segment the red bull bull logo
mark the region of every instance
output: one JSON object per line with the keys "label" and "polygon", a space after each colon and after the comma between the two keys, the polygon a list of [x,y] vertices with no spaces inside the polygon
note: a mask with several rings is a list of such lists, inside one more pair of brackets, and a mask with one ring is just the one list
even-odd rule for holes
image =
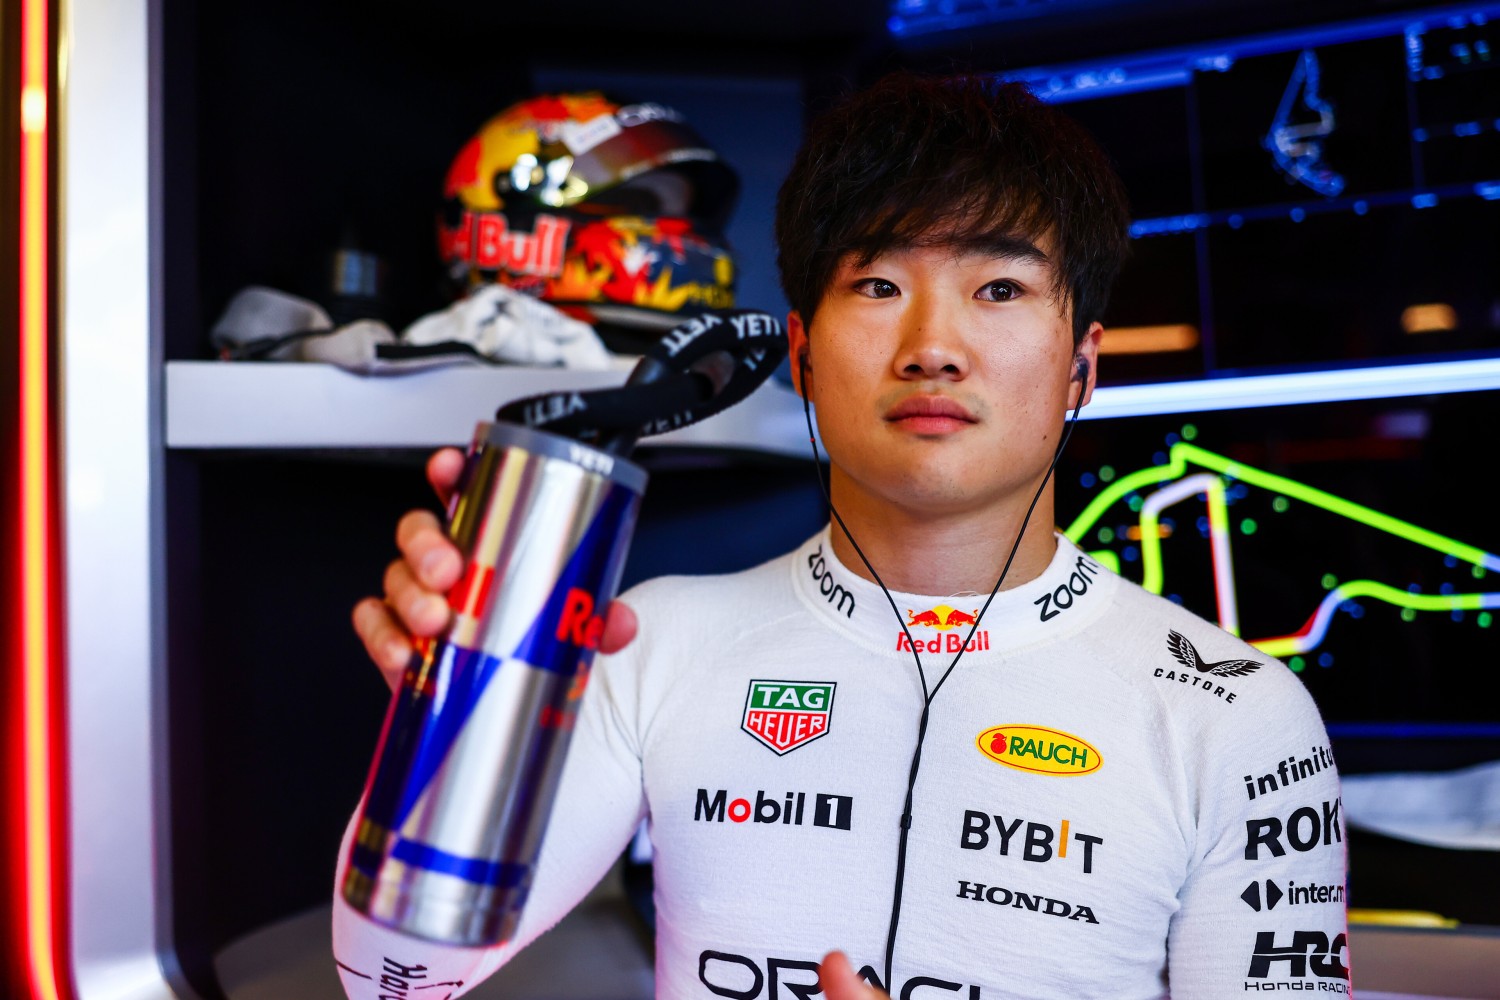
{"label": "red bull bull logo", "polygon": [[828,730],[836,683],[826,682],[752,680],[749,685],[741,729],[781,756],[826,734]]}
{"label": "red bull bull logo", "polygon": [[[904,629],[897,634],[896,649],[901,652],[911,652],[915,643],[915,651],[932,653],[949,652],[954,653],[986,650],[990,648],[989,634],[987,630],[975,632],[967,641],[957,633],[936,636],[929,639],[909,638],[908,630]],[[908,627],[920,626],[937,630],[941,633],[962,627],[971,628],[978,623],[979,609],[966,612],[943,604],[920,612],[907,609]]]}
{"label": "red bull bull logo", "polygon": [[563,273],[565,251],[572,222],[566,219],[540,213],[536,218],[533,232],[509,230],[505,216],[494,213],[465,212],[458,228],[442,232],[443,249],[447,257],[466,261],[485,271],[501,270],[516,275],[555,277]]}

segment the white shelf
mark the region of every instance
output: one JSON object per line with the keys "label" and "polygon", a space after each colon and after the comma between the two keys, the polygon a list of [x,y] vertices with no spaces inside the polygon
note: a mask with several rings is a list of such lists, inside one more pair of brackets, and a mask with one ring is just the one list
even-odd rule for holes
{"label": "white shelf", "polygon": [[[170,361],[166,366],[165,441],[170,449],[420,448],[468,444],[477,423],[491,418],[498,406],[518,398],[559,389],[591,389],[622,385],[627,373],[454,366],[401,374],[362,376],[329,364],[289,362]],[[738,449],[801,457],[810,453],[800,397],[774,378],[729,410],[680,430],[643,439],[641,445]]]}
{"label": "white shelf", "polygon": [[[517,398],[563,388],[592,389],[622,384],[626,373],[503,368],[449,367],[396,375],[361,376],[331,365],[310,363],[177,361],[166,364],[166,444],[170,449],[425,448],[468,443],[476,423],[489,418],[498,406]],[[1500,389],[1500,358],[1465,360],[1099,388],[1081,417],[1091,419]],[[683,430],[644,439],[642,444],[747,450],[802,458],[809,452],[801,401],[785,383],[772,378],[741,404]]]}
{"label": "white shelf", "polygon": [[1179,382],[1098,388],[1080,416],[1093,419],[1158,414],[1214,412],[1219,410],[1490,390],[1500,388],[1500,358],[1472,359],[1373,366],[1315,371],[1227,377]]}

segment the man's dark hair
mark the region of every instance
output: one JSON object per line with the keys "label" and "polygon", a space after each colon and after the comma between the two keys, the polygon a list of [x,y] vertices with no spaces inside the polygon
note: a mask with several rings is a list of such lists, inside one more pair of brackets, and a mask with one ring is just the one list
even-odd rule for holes
{"label": "man's dark hair", "polygon": [[940,246],[962,252],[1006,254],[1051,235],[1056,281],[1050,293],[1072,308],[1075,345],[1102,314],[1128,246],[1129,211],[1124,188],[1106,156],[1080,124],[1020,86],[977,75],[929,76],[901,70],[843,99],[812,120],[791,170],[779,191],[775,227],[782,287],[790,304],[809,325],[838,265],[850,253],[862,267],[889,250]]}

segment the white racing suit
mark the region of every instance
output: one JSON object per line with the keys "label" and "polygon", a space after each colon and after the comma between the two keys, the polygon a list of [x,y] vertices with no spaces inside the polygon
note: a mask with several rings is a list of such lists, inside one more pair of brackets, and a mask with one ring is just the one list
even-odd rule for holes
{"label": "white racing suit", "polygon": [[656,994],[669,1000],[805,1000],[817,992],[816,963],[836,948],[895,1000],[1227,998],[1275,991],[1350,994],[1345,902],[1346,860],[1339,783],[1323,721],[1300,680],[1282,664],[1185,610],[1109,572],[1063,538],[1041,577],[998,594],[969,638],[984,597],[892,595],[933,686],[966,641],[969,647],[933,700],[915,787],[891,983],[883,982],[902,810],[923,697],[909,642],[884,594],[835,560],[826,530],[792,553],[736,575],[652,579],[623,595],[640,619],[639,636],[621,653],[595,661],[518,936],[504,947],[469,949],[430,944],[374,925],[334,895],[334,951],[349,998],[459,996],[570,911],[615,863],[644,818],[655,850]]}

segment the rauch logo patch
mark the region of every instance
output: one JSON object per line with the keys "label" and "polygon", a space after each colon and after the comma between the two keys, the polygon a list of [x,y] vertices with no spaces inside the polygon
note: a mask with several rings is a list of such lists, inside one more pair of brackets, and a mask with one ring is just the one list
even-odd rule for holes
{"label": "rauch logo patch", "polygon": [[1092,773],[1102,767],[1102,756],[1096,748],[1081,738],[1071,734],[1047,728],[1022,724],[1008,724],[989,728],[981,732],[976,739],[977,748],[990,760],[1018,770],[1054,776],[1072,776]]}
{"label": "rauch logo patch", "polygon": [[741,728],[780,756],[827,734],[836,684],[831,682],[752,680],[749,685]]}

